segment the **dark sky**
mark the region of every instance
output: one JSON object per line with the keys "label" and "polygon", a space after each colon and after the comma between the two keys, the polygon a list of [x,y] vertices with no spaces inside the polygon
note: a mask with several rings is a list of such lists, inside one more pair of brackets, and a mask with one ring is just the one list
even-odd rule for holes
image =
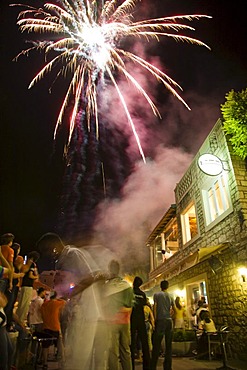
{"label": "dark sky", "polygon": [[[0,233],[13,232],[25,250],[32,250],[36,240],[45,232],[55,230],[58,201],[61,189],[62,169],[62,153],[58,143],[54,150],[53,131],[66,86],[66,82],[61,81],[53,87],[52,95],[48,92],[52,79],[45,78],[30,90],[26,88],[43,63],[43,56],[37,52],[27,57],[21,57],[16,63],[11,60],[26,46],[25,41],[27,36],[19,32],[16,25],[17,8],[7,6],[13,1],[3,0],[0,6],[1,28],[1,60],[0,138],[1,142],[0,203]],[[159,106],[163,119],[157,123],[148,116],[144,126],[146,131],[142,135],[144,148],[150,159],[155,161],[155,147],[162,143],[163,147],[175,147],[194,154],[220,115],[220,105],[224,102],[225,94],[231,89],[239,90],[246,88],[247,76],[247,64],[246,60],[247,50],[246,12],[244,0],[237,0],[230,2],[219,0],[142,0],[142,11],[146,17],[170,16],[176,14],[203,14],[212,15],[212,19],[205,19],[190,23],[197,29],[191,36],[201,39],[211,47],[211,51],[198,46],[177,43],[163,38],[155,47],[153,41],[145,49],[145,53],[150,57],[156,58],[168,74],[178,82],[184,89],[182,96],[193,110],[189,113],[185,108],[159,86],[151,85],[151,93]],[[41,1],[25,0],[26,4],[41,4]],[[139,104],[139,121],[141,114],[141,109]],[[32,39],[38,39],[37,33]],[[114,112],[108,112],[111,116]],[[134,158],[138,158],[137,152]]]}

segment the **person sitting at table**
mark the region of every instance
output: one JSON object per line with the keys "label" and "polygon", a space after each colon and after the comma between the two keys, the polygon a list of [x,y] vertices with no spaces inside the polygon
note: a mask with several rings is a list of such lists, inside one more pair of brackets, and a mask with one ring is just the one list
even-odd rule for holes
{"label": "person sitting at table", "polygon": [[207,359],[209,354],[208,353],[208,333],[216,333],[217,331],[214,322],[211,318],[209,311],[205,309],[200,312],[200,323],[197,334],[198,341],[197,346],[197,357]]}
{"label": "person sitting at table", "polygon": [[216,332],[216,328],[213,320],[211,319],[209,311],[205,310],[203,310],[202,312],[201,310],[200,317],[201,321],[200,322],[200,329],[201,329],[209,333],[214,333]]}

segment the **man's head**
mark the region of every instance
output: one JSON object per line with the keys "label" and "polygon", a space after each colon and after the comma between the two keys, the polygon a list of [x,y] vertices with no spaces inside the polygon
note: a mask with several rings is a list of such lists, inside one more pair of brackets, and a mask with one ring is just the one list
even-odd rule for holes
{"label": "man's head", "polygon": [[210,313],[206,310],[202,310],[199,315],[200,319],[203,320],[207,323],[211,322],[210,321]]}
{"label": "man's head", "polygon": [[198,307],[203,307],[203,302],[204,301],[200,300],[198,302]]}
{"label": "man's head", "polygon": [[46,291],[45,290],[43,287],[41,287],[37,289],[37,293],[39,297],[44,298],[45,296]]}
{"label": "man's head", "polygon": [[14,238],[15,238],[13,234],[11,233],[7,233],[3,234],[0,238],[0,245],[3,246],[1,245],[6,245],[11,246],[13,243]]}
{"label": "man's head", "polygon": [[61,239],[58,234],[52,233],[46,233],[37,241],[36,246],[37,250],[39,250],[41,254],[52,256],[59,256],[62,252],[64,248],[64,245]]}
{"label": "man's head", "polygon": [[117,277],[119,274],[120,269],[120,265],[118,261],[114,260],[111,260],[108,267],[109,268],[109,272],[111,277]]}
{"label": "man's head", "polygon": [[137,275],[134,279],[133,283],[133,287],[135,288],[139,288],[143,283],[143,280],[138,276]]}
{"label": "man's head", "polygon": [[14,242],[11,247],[14,251],[14,261],[20,252],[21,247],[19,243]]}
{"label": "man's head", "polygon": [[40,254],[38,252],[34,251],[33,251],[29,253],[28,254],[28,259],[33,261],[34,262],[38,262],[36,261],[40,258]]}
{"label": "man's head", "polygon": [[162,291],[164,290],[167,290],[169,286],[169,282],[167,280],[163,280],[162,282],[161,280],[160,287]]}
{"label": "man's head", "polygon": [[50,293],[50,297],[51,301],[52,299],[56,299],[57,295],[57,292],[55,291],[51,291]]}

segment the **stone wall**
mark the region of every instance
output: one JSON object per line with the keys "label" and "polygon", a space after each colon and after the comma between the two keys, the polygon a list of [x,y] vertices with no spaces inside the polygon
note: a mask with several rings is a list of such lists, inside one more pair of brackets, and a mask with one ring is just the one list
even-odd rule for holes
{"label": "stone wall", "polygon": [[[200,248],[213,246],[225,243],[229,246],[217,256],[222,260],[223,265],[220,271],[213,273],[208,259],[170,279],[170,285],[183,285],[184,281],[205,273],[207,274],[207,287],[211,313],[217,326],[227,325],[230,329],[229,339],[233,354],[240,359],[247,356],[247,283],[242,283],[238,270],[241,266],[247,267],[247,174],[245,162],[232,154],[231,147],[224,134],[219,120],[199,151],[183,178],[178,184],[175,190],[177,210],[177,217],[179,228],[179,239],[180,250],[164,268],[164,272],[173,265],[178,265],[179,261]],[[222,159],[228,175],[228,184],[232,206],[231,212],[212,227],[206,227],[201,194],[202,184],[207,180],[207,176],[197,167],[197,160],[200,154],[206,152],[214,154]],[[182,244],[182,234],[180,220],[180,214],[192,199],[196,206],[198,227],[199,229],[198,236],[185,245]]]}
{"label": "stone wall", "polygon": [[207,273],[207,290],[209,301],[211,314],[217,328],[219,328],[224,325],[228,326],[230,330],[228,337],[233,357],[247,361],[247,343],[246,339],[247,317],[247,282],[243,283],[238,272],[238,268],[243,260],[247,261],[246,244],[246,240],[242,245],[238,247],[238,253],[236,253],[234,246],[230,246],[222,252],[219,256],[223,263],[222,268],[216,273],[213,272],[209,264],[209,259],[206,260],[187,270],[170,280],[170,288],[174,285],[183,286],[184,282],[204,273]]}
{"label": "stone wall", "polygon": [[[199,248],[228,242],[235,243],[239,237],[241,232],[246,234],[247,212],[247,174],[244,161],[235,157],[231,153],[231,148],[228,143],[221,128],[221,122],[219,120],[199,151],[195,157],[190,167],[176,187],[175,191],[177,210],[177,218],[179,230],[179,243],[180,249],[184,249],[185,255],[195,251]],[[216,155],[223,160],[228,170],[228,184],[232,206],[232,212],[214,226],[210,228],[206,228],[201,193],[202,185],[209,177],[200,170],[196,164],[200,154],[206,152],[210,152]],[[180,215],[191,200],[194,200],[197,214],[198,230],[198,236],[186,245],[182,245],[182,232],[181,228]],[[215,140],[213,150],[210,147],[210,138],[212,134]]]}

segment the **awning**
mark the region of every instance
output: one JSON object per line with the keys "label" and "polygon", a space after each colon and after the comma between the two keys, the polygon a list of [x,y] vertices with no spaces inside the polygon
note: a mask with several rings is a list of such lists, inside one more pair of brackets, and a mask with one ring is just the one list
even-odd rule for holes
{"label": "awning", "polygon": [[195,252],[185,257],[177,265],[176,260],[176,254],[170,257],[174,259],[174,265],[167,269],[166,269],[164,263],[164,268],[163,272],[159,267],[159,273],[157,273],[157,276],[153,276],[150,280],[142,285],[143,290],[148,289],[153,287],[158,284],[161,280],[166,279],[168,280],[175,276],[176,276],[192,267],[201,262],[204,261],[212,256],[217,254],[228,247],[229,243],[222,244],[205,247],[200,248]]}
{"label": "awning", "polygon": [[226,244],[220,244],[218,245],[201,248],[198,249],[198,262],[204,261],[212,255],[217,253],[226,248],[227,248],[228,245]]}

